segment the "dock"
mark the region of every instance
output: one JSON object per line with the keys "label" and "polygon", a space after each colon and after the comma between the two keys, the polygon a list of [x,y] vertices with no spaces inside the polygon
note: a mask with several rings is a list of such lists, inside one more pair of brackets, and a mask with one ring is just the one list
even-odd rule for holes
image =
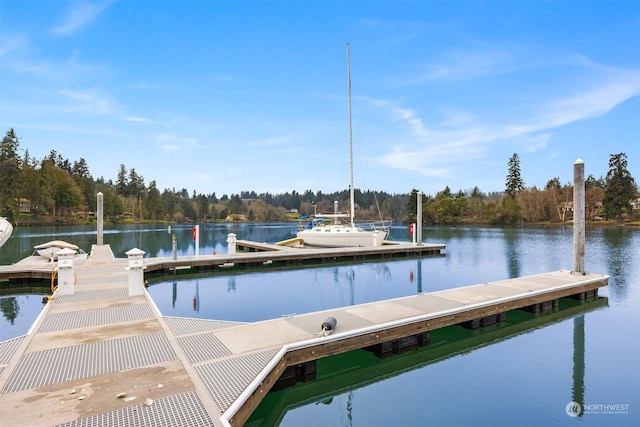
{"label": "dock", "polygon": [[[105,425],[158,426],[242,426],[268,392],[283,382],[314,380],[317,359],[365,348],[383,358],[412,347],[429,345],[432,331],[451,325],[461,325],[473,329],[504,321],[512,310],[543,312],[557,308],[559,299],[569,297],[584,301],[597,296],[599,288],[608,285],[608,275],[562,270],[358,305],[252,323],[170,317],[161,314],[146,291],[131,295],[131,277],[127,259],[114,258],[105,253],[76,263],[72,295],[54,295],[26,335],[0,343],[0,397],[3,403],[2,424],[34,426],[101,426]],[[299,250],[282,246],[239,241],[239,246],[246,248],[239,253],[170,259],[143,258],[145,273],[168,273],[180,269],[218,270],[238,267],[267,268],[274,266],[303,267],[313,263],[353,262],[440,253],[440,246],[385,245],[377,248],[358,248]],[[31,278],[51,278],[52,263],[34,260],[0,268],[0,277],[16,281]],[[337,320],[333,328],[323,330],[322,325],[330,318]]]}
{"label": "dock", "polygon": [[[237,240],[235,245],[237,249],[234,253],[218,254],[201,254],[197,256],[161,257],[145,258],[145,273],[162,275],[182,270],[189,270],[193,273],[200,272],[211,274],[222,271],[227,272],[231,270],[256,270],[276,268],[308,267],[316,265],[339,264],[350,264],[356,262],[374,262],[385,260],[441,255],[446,245],[429,243],[419,245],[403,242],[388,242],[382,246],[372,247],[322,248],[306,248],[302,249],[283,245],[242,240]],[[37,280],[49,281],[55,264],[38,255],[28,257],[10,266],[0,266],[0,280],[8,280],[14,283],[27,283]],[[86,260],[75,260],[76,266],[95,265],[111,259],[113,255],[107,245],[94,245],[91,251],[91,256]]]}

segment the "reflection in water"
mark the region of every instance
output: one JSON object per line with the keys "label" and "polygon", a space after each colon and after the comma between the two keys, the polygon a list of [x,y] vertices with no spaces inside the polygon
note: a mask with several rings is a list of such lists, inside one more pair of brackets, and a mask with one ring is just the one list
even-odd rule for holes
{"label": "reflection in water", "polygon": [[[432,331],[431,345],[384,359],[380,359],[363,350],[357,350],[321,359],[317,363],[317,378],[313,381],[303,383],[268,394],[245,425],[248,427],[270,425],[293,425],[285,420],[288,415],[311,404],[317,407],[319,402],[326,405],[341,401],[340,396],[353,396],[354,392],[365,388],[373,384],[385,382],[393,378],[438,362],[461,355],[466,355],[501,342],[510,340],[567,320],[607,305],[607,298],[601,297],[584,303],[569,299],[561,299],[560,310],[539,314],[528,313],[523,310],[510,311],[505,324],[497,324],[472,331],[458,326],[452,326]],[[347,405],[346,417],[352,422],[353,402]],[[453,410],[457,409],[457,402],[453,402]]]}
{"label": "reflection in water", "polygon": [[349,426],[353,426],[353,413],[352,415],[353,407],[353,397],[355,392],[350,390],[349,394],[346,407],[347,411],[348,424]]}
{"label": "reflection in water", "polygon": [[519,246],[519,239],[521,234],[518,229],[510,228],[505,228],[504,231],[505,253],[509,276],[511,278],[519,277],[521,275],[520,271]]}
{"label": "reflection in water", "polygon": [[193,311],[197,313],[199,312],[200,306],[199,286],[199,280],[196,279],[196,285],[195,283],[196,288],[194,297],[193,298]]}
{"label": "reflection in water", "polygon": [[602,236],[603,247],[599,254],[605,253],[607,274],[612,276],[612,281],[611,292],[617,295],[621,299],[627,299],[628,288],[626,280],[633,277],[628,272],[633,270],[632,264],[640,259],[640,245],[631,242],[638,233],[634,230],[630,230],[625,227],[608,227],[601,230]]}
{"label": "reflection in water", "polygon": [[[585,372],[585,344],[584,315],[579,315],[574,318],[573,327],[573,376],[572,401],[579,403],[581,407],[584,407],[584,398],[585,386],[584,382]],[[582,412],[578,415],[582,417]]]}
{"label": "reflection in water", "polygon": [[20,307],[16,298],[17,297],[4,297],[0,299],[0,310],[5,318],[9,321],[11,325],[13,325],[20,312]]}
{"label": "reflection in water", "polygon": [[415,274],[413,269],[410,270],[409,281],[412,285],[416,281],[416,293],[419,294],[423,293],[422,280],[422,259],[417,259],[415,262]]}
{"label": "reflection in water", "polygon": [[177,299],[177,282],[175,281],[173,281],[172,288],[172,307],[175,308],[175,304]]}
{"label": "reflection in water", "polygon": [[423,260],[419,259],[416,262],[416,266],[417,286],[417,293],[419,294],[423,292],[422,281],[422,261]]}
{"label": "reflection in water", "polygon": [[[121,258],[126,258],[125,252],[135,247],[145,251],[145,257],[172,257],[172,234],[176,236],[177,256],[191,256],[196,254],[192,238],[192,228],[194,224],[172,224],[170,234],[165,223],[157,224],[129,224],[107,225],[104,230],[104,243],[110,245],[115,256]],[[51,240],[63,240],[75,244],[88,253],[96,242],[96,225],[75,225],[77,226],[16,227],[11,237],[0,250],[0,265],[10,265],[32,254],[34,246]],[[296,230],[296,224],[286,223],[277,223],[221,224],[200,224],[200,254],[227,253],[227,233],[234,232],[243,239],[261,242],[276,242],[292,237]]]}

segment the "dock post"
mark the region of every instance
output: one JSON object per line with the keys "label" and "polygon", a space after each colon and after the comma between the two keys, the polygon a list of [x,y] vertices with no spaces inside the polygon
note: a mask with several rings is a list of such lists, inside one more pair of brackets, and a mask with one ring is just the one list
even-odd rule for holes
{"label": "dock post", "polygon": [[199,243],[200,236],[199,229],[199,225],[195,225],[193,228],[193,237],[195,248],[195,257],[198,258],[199,256],[199,247],[200,241]]}
{"label": "dock post", "polygon": [[412,223],[411,226],[411,231],[412,245],[415,246],[416,246],[416,241],[417,225],[416,223]]}
{"label": "dock post", "polygon": [[74,295],[75,274],[73,257],[76,253],[75,251],[67,248],[57,251],[58,261],[58,270],[57,272],[58,278],[57,295]]}
{"label": "dock post", "polygon": [[126,252],[128,259],[128,295],[131,296],[144,294],[144,272],[143,257],[145,252],[137,248],[134,248]]}
{"label": "dock post", "polygon": [[172,258],[173,260],[177,260],[177,244],[176,237],[175,233],[173,234],[172,235]]}
{"label": "dock post", "polygon": [[96,215],[97,219],[97,245],[103,245],[103,193],[98,191],[97,196],[97,211]]}
{"label": "dock post", "polygon": [[237,240],[236,238],[236,234],[232,233],[229,233],[227,238],[228,248],[228,254],[235,254],[236,252],[236,244]]}
{"label": "dock post", "polygon": [[574,255],[574,264],[573,271],[576,273],[584,274],[585,246],[585,189],[584,166],[584,161],[578,158],[574,164],[574,180],[573,203],[573,233]]}
{"label": "dock post", "polygon": [[423,225],[422,218],[422,192],[418,190],[417,195],[417,211],[416,238],[418,246],[422,246],[422,223]]}

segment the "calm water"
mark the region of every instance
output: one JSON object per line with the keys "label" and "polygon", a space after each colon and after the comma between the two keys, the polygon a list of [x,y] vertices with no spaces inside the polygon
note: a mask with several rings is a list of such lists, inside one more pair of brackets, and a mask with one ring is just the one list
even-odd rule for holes
{"label": "calm water", "polygon": [[[610,274],[609,287],[600,290],[600,299],[584,304],[562,299],[560,310],[540,317],[520,311],[508,313],[506,323],[472,332],[456,326],[433,332],[431,347],[381,360],[363,350],[319,360],[317,380],[270,394],[247,424],[294,426],[362,426],[435,425],[454,426],[575,425],[587,426],[640,425],[640,230],[622,227],[587,228],[585,268],[590,272]],[[448,246],[443,256],[375,263],[206,277],[168,276],[148,290],[164,315],[245,321],[257,321],[286,315],[368,302],[561,269],[572,269],[572,228],[425,228],[424,240]],[[0,263],[8,264],[31,254],[33,245],[57,238],[73,242],[88,252],[95,239],[95,227],[67,229],[17,228],[10,240],[0,250]],[[293,237],[295,224],[227,224],[202,227],[200,253],[226,252],[226,234],[233,231],[240,239],[273,242]],[[119,257],[134,246],[146,251],[146,256],[171,256],[171,238],[164,226],[136,225],[105,230],[105,240]],[[42,307],[37,291],[26,289],[23,295],[0,296],[0,341],[26,333]],[[178,242],[178,255],[194,255],[190,226],[174,227]],[[579,417],[567,416],[566,407],[572,401],[580,402],[587,411]],[[391,236],[396,240],[408,240],[406,227],[395,227]]]}

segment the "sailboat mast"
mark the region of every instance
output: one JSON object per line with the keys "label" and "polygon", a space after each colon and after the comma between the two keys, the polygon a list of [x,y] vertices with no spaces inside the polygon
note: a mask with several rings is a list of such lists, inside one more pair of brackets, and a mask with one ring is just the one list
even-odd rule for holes
{"label": "sailboat mast", "polygon": [[352,136],[352,124],[351,101],[351,90],[350,67],[350,44],[348,43],[346,44],[347,52],[347,66],[348,88],[348,105],[349,127],[349,145],[350,167],[350,220],[351,226],[354,226],[355,208],[354,186],[353,169],[353,159]]}

